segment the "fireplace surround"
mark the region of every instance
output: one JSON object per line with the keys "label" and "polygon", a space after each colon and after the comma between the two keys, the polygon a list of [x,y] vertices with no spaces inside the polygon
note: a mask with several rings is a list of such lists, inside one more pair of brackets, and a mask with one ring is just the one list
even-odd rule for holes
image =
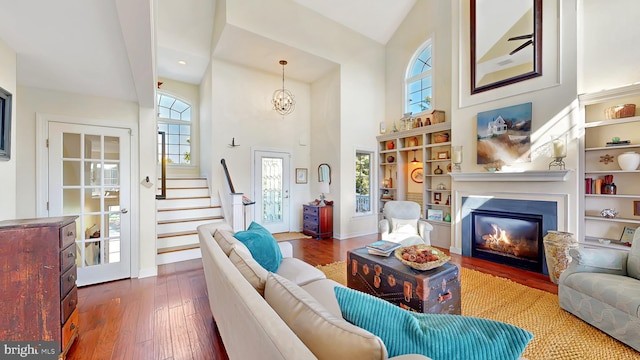
{"label": "fireplace surround", "polygon": [[[527,270],[548,274],[543,248],[543,236],[550,230],[558,230],[558,201],[537,200],[510,198],[506,196],[501,198],[490,196],[461,196],[461,227],[462,255],[480,258]],[[491,244],[479,245],[483,240],[491,242]]]}

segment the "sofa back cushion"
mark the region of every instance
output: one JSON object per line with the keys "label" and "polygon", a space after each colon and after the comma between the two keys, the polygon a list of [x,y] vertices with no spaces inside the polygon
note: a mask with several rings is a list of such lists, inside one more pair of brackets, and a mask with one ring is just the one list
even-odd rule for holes
{"label": "sofa back cushion", "polygon": [[276,274],[268,273],[265,289],[265,298],[268,303],[310,350],[320,359],[387,359],[387,352],[385,346],[380,338],[363,329],[359,328],[336,316],[326,309],[307,292],[290,281]]}
{"label": "sofa back cushion", "polygon": [[220,229],[216,229],[214,233],[214,238],[220,247],[228,257],[233,247],[238,244],[243,245],[240,241],[233,236],[233,232],[229,230]]}
{"label": "sofa back cushion", "polygon": [[266,280],[268,273],[268,271],[255,261],[246,247],[241,244],[235,246],[230,250],[229,259],[236,267],[247,281],[264,297],[264,292]]}
{"label": "sofa back cushion", "polygon": [[630,252],[628,256],[627,268],[627,272],[629,276],[634,278],[640,280],[640,227],[636,229],[636,230],[634,235]]}

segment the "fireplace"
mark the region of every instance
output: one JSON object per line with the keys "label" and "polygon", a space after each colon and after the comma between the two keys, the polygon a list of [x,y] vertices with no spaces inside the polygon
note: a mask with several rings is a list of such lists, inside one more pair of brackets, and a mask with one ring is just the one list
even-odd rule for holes
{"label": "fireplace", "polygon": [[474,210],[471,214],[472,219],[471,248],[473,257],[479,258],[508,265],[523,269],[542,273],[542,215],[513,214],[496,211]]}
{"label": "fireplace", "polygon": [[548,274],[543,247],[543,236],[550,230],[558,230],[558,203],[554,201],[547,201],[503,198],[480,196],[461,196],[461,235],[462,255],[478,258],[526,270]]}

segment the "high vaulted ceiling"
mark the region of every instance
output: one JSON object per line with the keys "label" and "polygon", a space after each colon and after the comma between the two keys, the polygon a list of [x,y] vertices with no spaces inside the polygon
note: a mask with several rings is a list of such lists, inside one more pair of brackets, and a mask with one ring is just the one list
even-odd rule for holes
{"label": "high vaulted ceiling", "polygon": [[[211,38],[216,0],[157,0],[155,33],[151,27],[154,22],[139,20],[153,11],[141,1],[121,0],[93,0],[89,1],[67,0],[48,1],[44,0],[0,0],[0,38],[17,52],[17,77],[19,85],[137,101],[141,101],[140,79],[148,80],[154,63],[158,76],[195,84],[199,84],[209,61]],[[382,44],[385,45],[417,0],[291,0]],[[215,52],[216,57],[278,74],[282,71],[277,63],[267,59],[263,53],[277,51],[275,42],[266,42],[259,36],[239,30],[219,43]],[[305,66],[287,68],[287,76],[306,82],[314,81],[331,66],[330,62],[293,49],[286,49],[289,62],[304,62]],[[154,49],[149,43],[155,40],[157,45]],[[179,59],[185,61],[186,65],[178,64]]]}

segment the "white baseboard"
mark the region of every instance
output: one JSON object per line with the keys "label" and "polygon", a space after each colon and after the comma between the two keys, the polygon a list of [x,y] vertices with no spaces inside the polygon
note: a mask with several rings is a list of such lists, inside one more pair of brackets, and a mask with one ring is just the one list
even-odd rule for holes
{"label": "white baseboard", "polygon": [[157,276],[157,266],[155,266],[151,268],[140,269],[138,274],[138,278],[143,278]]}

